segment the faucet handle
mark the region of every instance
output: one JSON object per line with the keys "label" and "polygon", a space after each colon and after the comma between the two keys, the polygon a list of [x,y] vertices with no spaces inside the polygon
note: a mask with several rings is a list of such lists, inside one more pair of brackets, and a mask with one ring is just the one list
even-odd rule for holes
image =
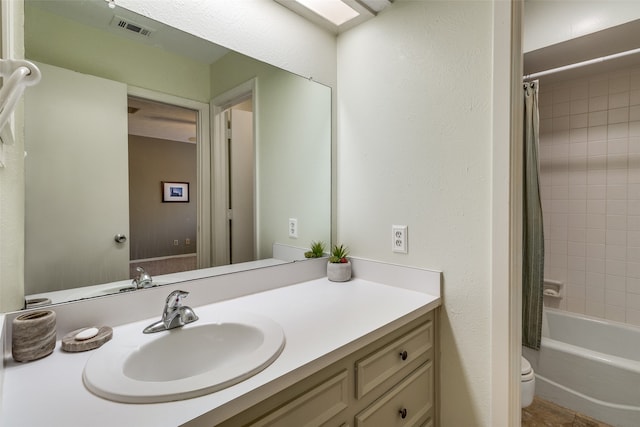
{"label": "faucet handle", "polygon": [[173,310],[181,306],[181,301],[188,296],[189,292],[180,290],[172,291],[168,296],[166,300],[166,307]]}

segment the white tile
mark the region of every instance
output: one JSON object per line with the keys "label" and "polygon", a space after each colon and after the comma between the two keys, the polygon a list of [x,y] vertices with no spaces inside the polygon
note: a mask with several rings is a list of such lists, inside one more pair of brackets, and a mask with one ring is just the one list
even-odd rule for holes
{"label": "white tile", "polygon": [[[625,261],[627,258],[627,246],[623,245],[606,245],[606,251],[605,258],[608,260],[614,260]],[[621,273],[609,273],[612,274],[619,274],[625,276],[626,272],[625,268],[623,268]]]}
{"label": "white tile", "polygon": [[579,128],[587,128],[588,126],[588,114],[584,113],[585,114],[572,114],[570,117],[570,128],[571,130]]}
{"label": "white tile", "polygon": [[630,230],[640,230],[640,216],[635,214],[633,215],[629,214],[627,217],[627,229]]}
{"label": "white tile", "polygon": [[[573,169],[575,170],[570,170],[568,178],[568,184],[571,186],[578,186],[587,184],[587,174],[586,170],[581,170]],[[606,178],[605,181],[606,183]]]}
{"label": "white tile", "polygon": [[626,278],[623,276],[619,276],[611,275],[607,274],[605,278],[605,289],[617,290],[619,291],[626,292]]}
{"label": "white tile", "polygon": [[640,263],[632,262],[627,262],[626,270],[626,274],[628,278],[636,278],[640,279]]}
{"label": "white tile", "polygon": [[629,124],[629,137],[640,137],[640,121],[630,121]]}
{"label": "white tile", "polygon": [[630,78],[628,74],[623,76],[617,76],[609,80],[609,94],[621,92],[628,91],[630,87]]}
{"label": "white tile", "polygon": [[[604,200],[587,200],[587,214],[600,214],[605,215],[607,212],[607,202]],[[593,228],[599,228],[597,227],[590,227]],[[606,226],[601,228],[607,227]]]}
{"label": "white tile", "polygon": [[627,246],[627,259],[628,261],[633,262],[640,263],[640,247]]}
{"label": "white tile", "polygon": [[620,168],[618,169],[613,169],[607,170],[606,175],[606,181],[608,185],[617,184],[626,184],[628,180],[628,173],[627,169]]}
{"label": "white tile", "polygon": [[[567,186],[552,186],[551,198],[555,200],[562,199],[566,200],[569,198],[568,195],[568,191],[569,187]],[[626,196],[626,191],[625,194]]]}
{"label": "white tile", "polygon": [[624,138],[620,139],[609,139],[607,145],[607,150],[608,154],[627,154],[628,150],[628,139]]}
{"label": "white tile", "polygon": [[619,322],[625,322],[626,316],[626,311],[625,307],[621,306],[613,305],[609,304],[605,304],[605,318],[612,321]]}
{"label": "white tile", "polygon": [[570,101],[571,99],[571,89],[568,87],[560,87],[553,90],[553,103],[556,104]]}
{"label": "white tile", "polygon": [[[606,142],[591,143],[591,141],[588,145],[589,157],[587,157],[587,169],[589,172],[594,171],[604,171],[606,168],[607,157],[606,155]],[[590,154],[593,153],[599,152],[604,155]],[[604,150],[604,153],[601,152]]]}
{"label": "white tile", "polygon": [[634,183],[627,185],[627,196],[629,200],[640,200],[640,184]]}
{"label": "white tile", "polygon": [[546,217],[545,221],[549,220],[549,224],[553,227],[567,227],[568,214],[551,214]]}
{"label": "white tile", "polygon": [[[564,130],[558,130],[553,132],[553,137],[552,141],[554,145],[563,144],[568,144],[570,141],[570,132],[569,128]],[[568,154],[568,146],[566,150]]]}
{"label": "white tile", "polygon": [[589,243],[602,244],[606,244],[606,229],[588,228],[586,230],[586,242]]}
{"label": "white tile", "polygon": [[550,119],[552,118],[552,114],[553,108],[552,110],[552,105],[543,106],[539,104],[539,119],[541,120],[546,119]]}
{"label": "white tile", "polygon": [[585,257],[586,247],[585,243],[569,242],[567,242],[567,254],[570,256],[580,256]]}
{"label": "white tile", "polygon": [[[569,156],[572,157],[583,157],[587,156],[587,142],[574,142],[569,144]],[[626,150],[626,144],[625,146],[625,152]]]}
{"label": "white tile", "polygon": [[635,105],[637,106],[631,106],[629,109],[629,121],[636,121],[640,120],[640,105]]}
{"label": "white tile", "polygon": [[604,259],[606,254],[606,248],[605,244],[587,243],[585,246],[585,256],[589,258],[600,258]]}
{"label": "white tile", "polygon": [[[587,186],[585,185],[570,185],[569,188],[569,199],[572,200],[586,200],[587,196]],[[640,190],[640,184],[639,186],[639,192]]]}
{"label": "white tile", "polygon": [[582,128],[571,128],[570,131],[570,142],[586,142],[588,139],[588,129],[589,128],[586,127]]}
{"label": "white tile", "polygon": [[566,102],[558,103],[554,103],[553,108],[553,116],[554,118],[558,117],[567,116],[571,114],[571,103],[572,102],[568,101]]}
{"label": "white tile", "polygon": [[613,185],[608,185],[606,188],[606,198],[609,200],[627,200],[627,185],[619,184],[615,184]]}
{"label": "white tile", "polygon": [[603,185],[591,185],[586,187],[587,189],[587,199],[590,200],[602,200],[606,199],[607,194],[606,192],[607,186]]}
{"label": "white tile", "polygon": [[619,92],[621,93],[610,94],[608,100],[608,106],[609,110],[624,107],[628,107],[630,101],[629,92]]}
{"label": "white tile", "polygon": [[607,125],[597,125],[591,126],[588,129],[588,141],[606,141],[607,137]]}
{"label": "white tile", "polygon": [[586,305],[585,314],[592,316],[604,318],[604,303],[602,302],[596,301],[592,301],[588,299],[586,301]]}
{"label": "white tile", "polygon": [[[628,121],[626,117],[622,120],[616,121],[610,121],[608,126],[607,135],[607,139],[619,139],[628,138],[629,134],[629,130]],[[568,136],[567,139],[568,142]]]}
{"label": "white tile", "polygon": [[627,246],[630,247],[640,247],[640,231],[633,230],[629,230],[628,232],[627,230]]}
{"label": "white tile", "polygon": [[586,99],[588,98],[589,84],[589,80],[583,79],[585,80],[573,80],[570,88],[571,96],[571,100],[575,100]]}
{"label": "white tile", "polygon": [[629,153],[640,153],[640,137],[630,137],[628,141],[629,141],[628,148]]}
{"label": "white tile", "polygon": [[586,212],[586,200],[569,200],[568,203],[568,213],[571,214],[585,214]]}
{"label": "white tile", "polygon": [[[627,207],[628,200],[606,200],[606,213],[610,215],[626,215],[628,206]],[[588,212],[589,214],[589,209]]]}
{"label": "white tile", "polygon": [[568,241],[568,229],[565,227],[552,227],[550,226],[545,228],[545,236],[549,238],[549,240],[560,240],[565,242],[565,245]]}
{"label": "white tile", "polygon": [[578,228],[580,227],[573,227],[568,229],[568,241],[571,242],[586,242],[586,230],[584,227]]}
{"label": "white tile", "polygon": [[605,293],[604,284],[604,276],[600,274],[586,272],[586,279],[587,282],[586,287],[586,299],[591,301],[604,302]]}
{"label": "white tile", "polygon": [[621,230],[626,232],[627,228],[627,215],[606,215],[606,228],[610,230]]}
{"label": "white tile", "polygon": [[586,296],[586,290],[584,285],[567,285],[566,288],[566,296],[569,298],[580,298],[584,299]]}
{"label": "white tile", "polygon": [[583,273],[586,269],[585,257],[567,256],[567,270],[570,271],[583,271]]}
{"label": "white tile", "polygon": [[628,182],[630,183],[640,183],[640,169],[636,168],[631,168],[627,170]]}
{"label": "white tile", "polygon": [[[584,99],[576,99],[571,101],[570,106],[570,114],[574,115],[586,113],[589,111],[589,102],[587,98],[582,98]],[[627,98],[627,102],[629,101]]]}
{"label": "white tile", "polygon": [[588,123],[589,127],[595,127],[605,125],[608,123],[608,113],[606,109],[602,111],[593,111],[588,114]]}
{"label": "white tile", "polygon": [[552,256],[545,256],[545,268],[560,269],[567,269],[567,255],[549,254]]}
{"label": "white tile", "polygon": [[[586,216],[587,223],[586,225],[587,229],[596,229],[604,231],[606,228],[606,215],[602,214],[589,214],[589,212]],[[586,209],[589,210],[589,204]],[[611,244],[617,244],[612,242]]]}
{"label": "white tile", "polygon": [[604,275],[606,272],[606,264],[604,259],[598,258],[586,258],[587,284],[589,284],[589,278],[591,273],[596,273],[602,276],[600,282],[604,284]]}
{"label": "white tile", "polygon": [[626,307],[632,309],[636,310],[640,310],[640,294],[631,293],[627,293],[626,303]]}
{"label": "white tile", "polygon": [[589,99],[589,111],[591,112],[600,111],[604,111],[608,109],[608,96],[604,95],[603,96],[599,96],[593,97]]}
{"label": "white tile", "polygon": [[606,245],[626,245],[627,241],[627,232],[623,230],[612,230],[608,229],[606,232]]}
{"label": "white tile", "polygon": [[[553,120],[552,118],[552,128],[554,133],[560,131],[569,130],[570,128],[570,117],[568,114],[567,116],[557,117],[554,116]],[[554,107],[554,113],[555,111],[555,105]]]}
{"label": "white tile", "polygon": [[568,298],[567,301],[567,310],[574,313],[585,314],[586,310],[585,305],[586,301],[582,298]]}
{"label": "white tile", "polygon": [[640,326],[640,310],[636,310],[628,309],[627,307],[626,314],[626,323],[638,326]]}
{"label": "white tile", "polygon": [[627,215],[632,216],[636,216],[640,215],[640,200],[636,199],[631,199],[627,201]]}
{"label": "white tile", "polygon": [[640,278],[628,277],[626,279],[626,290],[629,294],[630,293],[640,294]]}
{"label": "white tile", "polygon": [[567,282],[575,286],[579,286],[583,288],[583,296],[584,294],[584,288],[586,281],[586,274],[584,270],[573,270],[569,269],[567,272]]}
{"label": "white tile", "polygon": [[544,136],[551,134],[553,129],[553,120],[551,119],[540,119],[539,126],[540,137],[542,138]]}
{"label": "white tile", "polygon": [[606,95],[609,93],[608,86],[609,84],[608,79],[600,78],[595,78],[589,81],[589,96],[592,97]]}
{"label": "white tile", "polygon": [[609,154],[607,158],[607,169],[625,169],[624,174],[626,182],[627,157],[627,154]]}
{"label": "white tile", "polygon": [[625,261],[606,259],[605,264],[606,281],[607,285],[611,279],[611,283],[615,280],[608,278],[611,277],[619,277],[619,281],[621,281],[624,285],[624,277],[626,274],[626,263]]}
{"label": "white tile", "polygon": [[608,110],[608,124],[614,124],[627,123],[629,120],[629,107],[622,107],[624,108],[619,108],[611,110]]}
{"label": "white tile", "polygon": [[633,90],[631,91],[630,92],[630,105],[632,106],[636,105],[640,105],[640,90]]}

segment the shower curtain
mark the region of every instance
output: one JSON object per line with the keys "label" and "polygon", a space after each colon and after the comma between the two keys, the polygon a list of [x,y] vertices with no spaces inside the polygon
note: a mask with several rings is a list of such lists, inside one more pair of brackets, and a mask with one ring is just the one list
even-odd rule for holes
{"label": "shower curtain", "polygon": [[543,300],[544,261],[544,243],[542,210],[539,189],[538,140],[539,125],[538,106],[538,81],[524,83],[524,170],[523,208],[522,299],[522,345],[539,350],[541,337]]}

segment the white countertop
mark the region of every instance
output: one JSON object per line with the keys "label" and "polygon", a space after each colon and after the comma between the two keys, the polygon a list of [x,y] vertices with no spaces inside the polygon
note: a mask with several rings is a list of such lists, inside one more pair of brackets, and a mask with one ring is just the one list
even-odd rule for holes
{"label": "white countertop", "polygon": [[[97,397],[86,390],[82,382],[82,372],[86,362],[93,352],[68,353],[61,351],[59,341],[53,354],[41,360],[23,364],[5,359],[4,379],[0,425],[8,427],[59,426],[177,426],[203,416],[189,425],[199,425],[206,417],[206,425],[213,425],[283,389],[440,305],[440,297],[426,293],[394,287],[356,278],[344,283],[335,283],[323,278],[194,308],[202,323],[215,320],[217,313],[232,310],[261,314],[278,322],[285,332],[286,345],[281,355],[266,369],[241,383],[211,394],[186,400],[159,404],[126,404],[113,402]],[[162,307],[158,307],[158,316],[114,328],[114,341],[120,336],[140,333],[145,326],[159,318]]]}

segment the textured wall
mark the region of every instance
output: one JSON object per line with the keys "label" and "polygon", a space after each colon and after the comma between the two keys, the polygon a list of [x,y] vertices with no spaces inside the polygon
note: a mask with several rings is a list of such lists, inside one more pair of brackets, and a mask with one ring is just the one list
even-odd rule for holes
{"label": "textured wall", "polygon": [[[442,325],[440,329],[442,349],[441,386],[442,426],[490,426],[490,327],[489,323],[491,242],[491,140],[492,6],[490,2],[397,1],[376,18],[340,36],[338,40],[339,124],[338,179],[338,232],[341,242],[350,246],[354,254],[373,259],[443,270],[444,274]],[[408,224],[408,255],[391,253],[391,224]]]}

